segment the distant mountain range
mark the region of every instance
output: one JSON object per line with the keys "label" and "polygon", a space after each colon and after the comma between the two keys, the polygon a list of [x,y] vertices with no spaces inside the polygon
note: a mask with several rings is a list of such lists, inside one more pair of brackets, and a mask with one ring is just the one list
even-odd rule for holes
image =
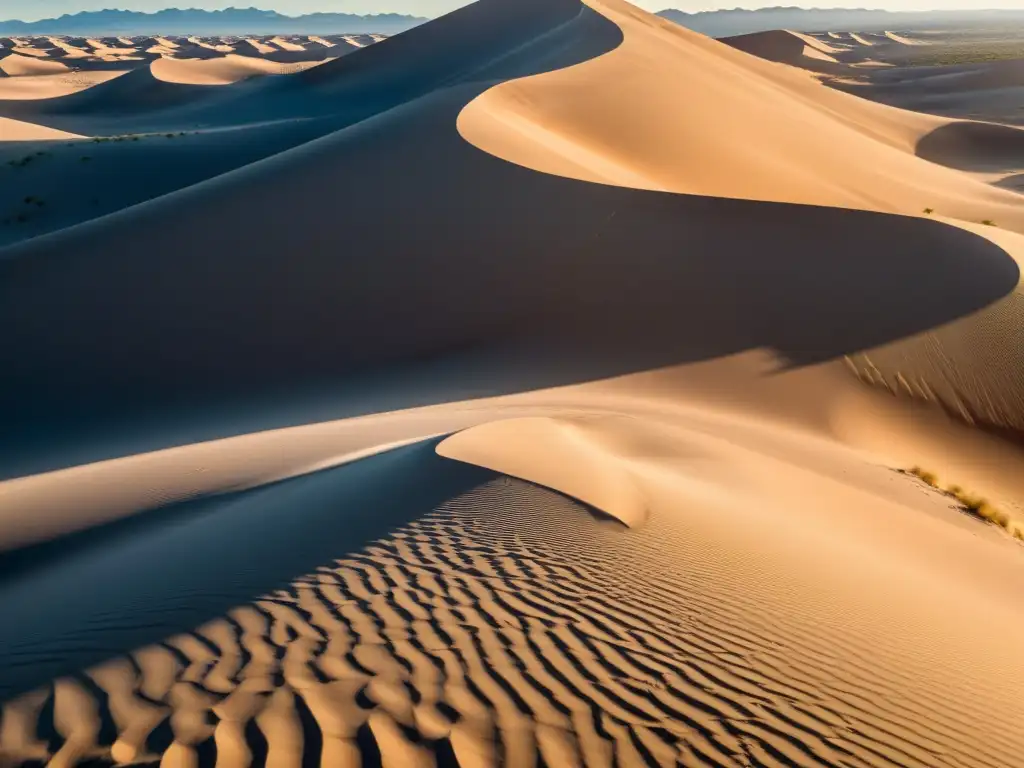
{"label": "distant mountain range", "polygon": [[[118,10],[83,12],[31,22],[16,20],[0,21],[0,35],[70,35],[74,36],[171,34],[196,35],[380,33],[395,34],[424,22],[426,18],[390,13],[359,15],[340,13],[318,13],[294,16],[253,8],[230,8],[220,11],[193,9],[168,9],[152,13]],[[689,13],[675,9],[662,10],[658,15],[709,36],[718,37],[784,28],[802,31],[880,31],[890,29],[946,28],[1012,25],[1024,25],[1024,10],[894,12],[866,9],[810,9],[794,7],[774,7],[753,10],[733,9]]]}
{"label": "distant mountain range", "polygon": [[53,35],[89,36],[104,35],[222,35],[374,33],[396,34],[428,20],[424,18],[390,13],[367,15],[356,15],[340,13],[317,13],[298,16],[290,16],[254,8],[231,8],[221,11],[208,11],[196,9],[169,9],[151,13],[117,10],[107,10],[64,15],[58,18],[28,22],[17,20],[0,21],[0,35],[12,36]]}
{"label": "distant mountain range", "polygon": [[996,27],[1006,24],[1024,25],[1024,9],[963,11],[890,12],[883,10],[859,9],[826,9],[790,7],[773,7],[753,10],[735,9],[689,13],[675,9],[662,10],[658,15],[691,29],[713,37],[722,37],[778,29],[789,29],[799,31],[875,31],[909,29],[979,28],[990,25]]}

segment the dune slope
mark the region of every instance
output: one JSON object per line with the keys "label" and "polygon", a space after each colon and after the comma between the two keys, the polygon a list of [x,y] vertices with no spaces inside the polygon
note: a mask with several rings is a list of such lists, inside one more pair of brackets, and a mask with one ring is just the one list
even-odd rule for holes
{"label": "dune slope", "polygon": [[[215,88],[209,103],[167,102],[175,117],[238,105],[235,118],[332,116],[335,130],[309,142],[137,206],[0,250],[0,417],[7,444],[0,467],[0,656],[19,660],[0,672],[0,755],[12,761],[302,765],[1006,766],[1024,752],[1024,662],[1011,651],[1024,641],[1021,545],[896,468],[926,454],[968,467],[999,457],[999,478],[963,475],[985,492],[1024,498],[1024,454],[929,410],[919,413],[856,382],[842,358],[967,326],[1017,300],[1019,234],[965,222],[976,211],[1020,222],[1007,194],[914,152],[938,122],[831,92],[805,75],[682,30],[617,0],[484,0],[296,76]],[[187,93],[146,74],[120,84],[125,100]],[[951,209],[941,218],[910,215],[926,191]],[[101,113],[113,87],[67,110]]]}

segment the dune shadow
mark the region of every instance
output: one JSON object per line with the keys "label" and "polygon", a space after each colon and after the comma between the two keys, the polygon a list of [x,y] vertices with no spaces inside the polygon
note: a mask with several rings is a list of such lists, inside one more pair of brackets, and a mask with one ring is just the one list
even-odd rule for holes
{"label": "dune shadow", "polygon": [[987,171],[1018,167],[1024,159],[1024,131],[1017,127],[994,123],[963,121],[949,123],[933,130],[919,140],[915,148],[916,155],[931,162],[964,171]]}
{"label": "dune shadow", "polygon": [[0,700],[115,655],[192,628],[258,596],[288,586],[292,579],[353,552],[496,475],[492,472],[436,456],[434,439],[331,469],[246,492],[182,504],[0,557],[0,655],[5,661],[0,677]]}
{"label": "dune shadow", "polygon": [[[585,381],[769,347],[794,366],[821,362],[921,332],[983,308],[1012,291],[1019,279],[1018,267],[999,247],[980,237],[935,221],[852,210],[674,194],[595,184],[538,173],[487,154],[460,138],[455,122],[466,103],[504,79],[567,65],[614,49],[622,31],[572,0],[543,5],[547,34],[522,10],[528,44],[514,44],[514,24],[500,28],[508,52],[477,51],[460,81],[455,60],[422,75],[404,103],[336,133],[169,197],[9,248],[0,259],[0,421],[6,426],[0,476],[11,476],[133,452],[273,427]],[[384,60],[362,87],[360,51],[304,74],[319,78],[336,64],[344,76],[322,87],[384,89],[394,101],[400,68],[386,57],[389,43],[401,54],[403,34],[367,49]],[[444,25],[424,25],[423,51],[442,44]],[[338,180],[361,178],[357,192]]]}

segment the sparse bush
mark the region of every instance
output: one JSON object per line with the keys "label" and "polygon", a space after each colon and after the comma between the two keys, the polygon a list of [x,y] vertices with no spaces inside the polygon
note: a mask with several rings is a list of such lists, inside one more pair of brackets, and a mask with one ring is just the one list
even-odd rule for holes
{"label": "sparse bush", "polygon": [[[1019,539],[1024,540],[1024,523],[1017,522],[1007,513],[993,505],[983,497],[967,493],[960,485],[952,484],[946,487],[944,493],[956,500],[960,505],[963,511],[969,513],[982,520],[1001,527],[1008,533]],[[917,466],[903,472],[918,478],[927,485],[938,488],[937,476],[932,472]]]}
{"label": "sparse bush", "polygon": [[929,207],[927,207],[923,209],[923,213],[927,215],[931,215],[934,211],[934,209]]}
{"label": "sparse bush", "polygon": [[926,470],[918,466],[914,466],[910,471],[910,474],[914,475],[927,484],[934,487],[938,487],[938,478],[934,473]]}
{"label": "sparse bush", "polygon": [[995,222],[994,221],[989,219],[986,219],[981,221],[981,225],[982,224],[986,226],[996,226]]}

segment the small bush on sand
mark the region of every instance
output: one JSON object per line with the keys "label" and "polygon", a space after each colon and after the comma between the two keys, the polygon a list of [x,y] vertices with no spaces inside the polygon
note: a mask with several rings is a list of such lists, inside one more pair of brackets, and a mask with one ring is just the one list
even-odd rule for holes
{"label": "small bush on sand", "polygon": [[981,225],[982,224],[986,226],[996,226],[995,222],[994,221],[989,219],[986,219],[981,221]]}
{"label": "small bush on sand", "polygon": [[982,497],[974,496],[962,492],[953,495],[966,511],[971,513],[983,520],[999,526],[1010,532],[1012,526],[1012,520],[1008,514],[994,506]]}
{"label": "small bush on sand", "polygon": [[918,466],[914,466],[910,471],[910,474],[914,475],[927,484],[934,487],[938,487],[938,479],[935,474]]}
{"label": "small bush on sand", "polygon": [[[1019,522],[1015,520],[1007,513],[997,508],[984,498],[967,492],[960,485],[952,484],[945,488],[944,493],[953,498],[960,504],[962,510],[984,521],[998,526],[1014,537],[1024,541],[1024,522]],[[940,490],[936,474],[917,465],[904,472],[918,478],[925,483]]]}
{"label": "small bush on sand", "polygon": [[929,207],[923,209],[923,213],[927,215],[934,213],[934,209]]}

